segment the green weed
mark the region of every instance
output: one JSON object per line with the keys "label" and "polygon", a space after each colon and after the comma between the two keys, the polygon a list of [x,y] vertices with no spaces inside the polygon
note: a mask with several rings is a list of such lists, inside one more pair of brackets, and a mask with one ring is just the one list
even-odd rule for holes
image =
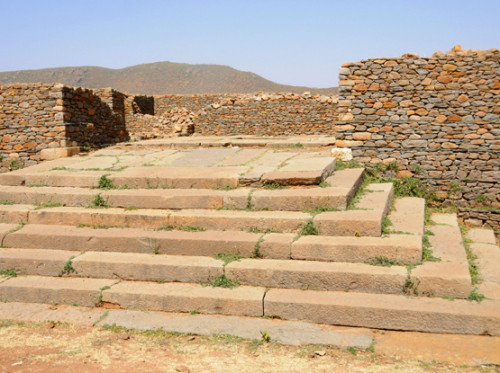
{"label": "green weed", "polygon": [[188,225],[186,226],[178,227],[177,229],[182,231],[191,232],[201,232],[206,231],[206,228],[194,226]]}
{"label": "green weed", "polygon": [[224,262],[224,267],[228,264],[235,261],[240,261],[241,257],[239,254],[235,254],[219,253],[215,253],[213,257]]}
{"label": "green weed", "polygon": [[98,187],[96,188],[103,189],[113,189],[114,187],[112,180],[107,177],[107,175],[102,175],[99,180],[98,183]]}
{"label": "green weed", "polygon": [[232,280],[228,278],[227,278],[225,274],[221,274],[223,275],[220,275],[216,278],[208,283],[210,285],[213,287],[231,288],[239,286],[241,284],[236,280]]}
{"label": "green weed", "polygon": [[287,186],[276,183],[267,183],[262,187],[265,189],[271,190],[282,189],[286,189],[287,187]]}
{"label": "green weed", "polygon": [[57,202],[53,202],[49,201],[50,202],[36,202],[34,205],[36,206],[35,210],[46,208],[50,208],[59,207],[61,206],[61,204]]}
{"label": "green weed", "polygon": [[0,270],[0,277],[17,277],[17,273],[15,269],[16,268],[8,268],[6,269]]}
{"label": "green weed", "polygon": [[263,330],[265,331],[260,331],[261,336],[263,341],[266,342],[271,342],[271,339],[269,335],[267,330]]}
{"label": "green weed", "polygon": [[263,258],[263,255],[260,250],[260,246],[264,239],[262,235],[256,243],[254,247],[254,249],[252,255],[253,258]]}
{"label": "green weed", "polygon": [[471,291],[469,295],[468,300],[472,301],[481,302],[485,297],[484,295],[477,292],[477,288],[475,286]]}
{"label": "green weed", "polygon": [[337,159],[336,164],[336,170],[342,170],[352,168],[363,168],[363,165],[362,165],[358,162],[354,160],[344,161],[340,159]]}
{"label": "green weed", "polygon": [[304,225],[301,231],[301,235],[318,235],[319,233],[317,228],[316,228],[312,219],[309,219]]}
{"label": "green weed", "polygon": [[400,265],[400,263],[392,259],[386,258],[388,257],[379,256],[375,258],[367,261],[366,262],[366,263],[371,265],[378,266],[390,267],[394,265]]}
{"label": "green weed", "polygon": [[110,207],[107,203],[105,199],[100,195],[102,194],[97,194],[94,199],[93,202],[93,207],[99,207],[106,208]]}

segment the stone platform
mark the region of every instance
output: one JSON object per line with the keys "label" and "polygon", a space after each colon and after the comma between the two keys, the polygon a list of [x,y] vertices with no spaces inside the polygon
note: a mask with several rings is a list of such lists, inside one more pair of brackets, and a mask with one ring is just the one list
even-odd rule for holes
{"label": "stone platform", "polygon": [[[109,308],[299,320],[322,324],[433,332],[500,335],[499,251],[492,234],[485,230],[471,230],[465,245],[455,216],[451,214],[432,214],[425,226],[425,201],[419,198],[395,197],[392,183],[366,183],[363,169],[337,169],[328,138],[288,139],[269,143],[257,138],[225,139],[192,137],[122,144],[89,154],[45,162],[32,167],[0,175],[0,238],[0,299],[10,302],[51,303]],[[480,282],[471,276],[466,248],[476,254]],[[481,303],[470,301],[479,291],[487,297]]]}

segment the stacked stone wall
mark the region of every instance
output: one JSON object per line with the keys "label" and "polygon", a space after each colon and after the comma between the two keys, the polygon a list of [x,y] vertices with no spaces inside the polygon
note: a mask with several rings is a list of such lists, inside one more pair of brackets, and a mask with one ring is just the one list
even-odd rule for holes
{"label": "stacked stone wall", "polygon": [[371,165],[397,162],[401,175],[420,177],[429,182],[437,191],[440,198],[460,206],[500,208],[500,51],[496,49],[485,51],[463,51],[458,46],[446,54],[438,52],[428,59],[412,54],[407,54],[399,58],[377,58],[344,64],[340,70],[338,120],[335,131],[338,146],[351,147],[355,158],[359,161]]}
{"label": "stacked stone wall", "polygon": [[261,93],[254,95],[217,95],[213,94],[201,95],[174,95],[155,97],[155,111],[157,115],[165,113],[176,107],[182,107],[195,114],[193,119],[195,132],[204,135],[236,135],[240,134],[257,135],[307,135],[332,134],[337,116],[336,97],[332,96],[284,94]]}
{"label": "stacked stone wall", "polygon": [[63,96],[63,116],[67,142],[71,142],[71,146],[77,146],[95,148],[127,140],[128,136],[125,125],[125,101],[126,95],[120,92],[110,89],[93,90],[89,89],[66,87],[62,88]]}
{"label": "stacked stone wall", "polygon": [[65,140],[65,129],[62,111],[63,109],[62,86],[51,84],[10,84],[8,85],[0,85],[0,152],[2,156],[2,170],[14,169],[23,165],[36,164],[39,160],[39,151],[51,147],[60,147]]}

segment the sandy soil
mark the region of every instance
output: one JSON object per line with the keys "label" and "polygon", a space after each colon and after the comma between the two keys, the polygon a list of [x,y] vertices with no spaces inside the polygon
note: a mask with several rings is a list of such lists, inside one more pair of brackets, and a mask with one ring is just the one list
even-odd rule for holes
{"label": "sandy soil", "polygon": [[0,372],[132,372],[136,371],[155,372],[355,372],[500,372],[500,366],[468,366],[445,362],[425,362],[414,359],[404,359],[396,355],[391,356],[373,351],[344,350],[314,346],[295,347],[278,345],[257,340],[247,340],[223,335],[205,337],[173,334],[160,331],[149,331],[143,332],[112,328],[87,327],[48,322],[40,324],[30,323],[19,323],[3,321],[0,325]]}

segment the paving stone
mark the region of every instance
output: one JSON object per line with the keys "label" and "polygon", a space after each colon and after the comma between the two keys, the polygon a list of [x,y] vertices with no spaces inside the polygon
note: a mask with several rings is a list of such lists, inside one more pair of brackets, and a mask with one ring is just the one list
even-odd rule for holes
{"label": "paving stone", "polygon": [[468,266],[461,263],[426,262],[414,268],[411,272],[411,279],[414,283],[417,289],[419,295],[424,295],[436,297],[443,297],[466,298],[469,296],[471,289],[471,279]]}
{"label": "paving stone", "polygon": [[347,201],[350,201],[355,195],[362,183],[364,178],[364,168],[355,168],[349,169],[339,170],[335,171],[333,175],[325,179],[325,182],[334,188],[343,188],[348,190]]}
{"label": "paving stone", "polygon": [[463,244],[461,234],[458,225],[435,225],[428,228],[433,234],[428,237],[434,256],[441,259],[443,262],[458,263],[468,266],[467,258]]}
{"label": "paving stone", "polygon": [[388,217],[392,224],[388,229],[397,232],[401,232],[420,235],[421,237],[424,233],[425,213],[425,199],[410,197],[405,197],[396,199],[394,200],[394,210],[390,212]]}
{"label": "paving stone", "polygon": [[422,245],[420,237],[411,235],[390,235],[386,237],[342,237],[320,236],[303,236],[293,243],[291,254],[292,259],[323,261],[348,262],[364,262],[382,257],[402,263],[416,263],[420,261],[422,257]]}
{"label": "paving stone", "polygon": [[228,204],[239,206],[237,199],[229,199],[231,193],[216,190],[204,189],[151,189],[147,190],[143,189],[136,190],[133,189],[129,190],[113,190],[105,191],[101,194],[108,204],[114,207],[133,207],[148,209],[172,209],[199,208],[214,209],[223,207],[224,203],[224,196],[228,197]]}
{"label": "paving stone", "polygon": [[224,229],[231,230],[253,230],[264,231],[269,230],[273,231],[294,232],[300,230],[307,220],[310,219],[310,214],[298,212],[280,211],[246,211],[216,210],[199,210],[183,210],[172,213],[170,223],[176,227],[191,226],[201,227],[211,230],[220,230]]}
{"label": "paving stone", "polygon": [[302,320],[326,324],[359,326],[375,328],[402,330],[415,330],[438,333],[479,334],[486,334],[496,336],[500,335],[500,302],[486,300],[479,304],[463,300],[450,301],[445,299],[422,297],[409,297],[400,295],[345,292],[334,292],[288,289],[271,289],[266,295],[264,302],[265,315],[285,319]]}
{"label": "paving stone", "polygon": [[239,176],[249,168],[247,167],[199,168],[175,168],[153,167],[135,168],[131,167],[110,176],[109,177],[116,186],[127,186],[131,188],[199,188],[206,189],[220,187],[229,187],[234,188],[238,186]]}
{"label": "paving stone", "polygon": [[481,279],[485,281],[490,282],[500,283],[500,249],[496,245],[480,243],[471,243],[470,246],[471,250],[477,257],[477,263],[479,271],[479,275]]}
{"label": "paving stone", "polygon": [[24,303],[16,302],[0,302],[0,319],[5,320],[11,320],[29,322],[34,322],[55,321],[75,324],[79,325],[92,326],[98,322],[106,311],[105,309],[92,307],[81,307],[62,305],[55,306],[51,304]]}
{"label": "paving stone", "polygon": [[20,225],[18,224],[14,224],[0,223],[0,242],[1,242],[3,246],[7,235],[16,230],[20,228]]}
{"label": "paving stone", "polygon": [[73,266],[77,272],[77,276],[100,278],[113,278],[123,280],[150,281],[177,282],[191,282],[195,283],[208,282],[214,279],[223,273],[223,262],[209,257],[163,255],[107,252],[87,252],[73,260]]}
{"label": "paving stone", "polygon": [[371,184],[366,187],[366,193],[362,195],[358,202],[356,203],[355,207],[359,209],[370,209],[383,211],[383,215],[386,216],[390,208],[393,196],[393,183],[383,183],[381,184]]}
{"label": "paving stone", "polygon": [[155,310],[179,312],[186,312],[197,311],[201,313],[248,316],[263,316],[263,300],[265,292],[264,288],[240,286],[233,288],[221,288],[194,284],[174,283],[161,284],[148,282],[122,282],[103,292],[103,301],[114,305],[118,305],[122,308]]}
{"label": "paving stone", "polygon": [[37,187],[30,187],[0,186],[0,200],[6,200],[21,204],[59,203],[63,206],[86,206],[91,204],[95,197],[100,192],[97,190],[92,190],[84,188],[60,187],[47,187],[43,186]]}
{"label": "paving stone", "polygon": [[116,228],[102,229],[80,228],[70,226],[44,225],[28,224],[18,231],[7,235],[2,243],[8,247],[14,247],[85,251],[98,251],[152,253],[156,251],[162,254],[179,255],[212,256],[218,253],[239,254],[245,257],[251,256],[261,235],[259,234],[237,231],[214,231],[196,232],[174,231],[147,231],[135,228]]}
{"label": "paving stone", "polygon": [[476,228],[472,228],[468,230],[467,234],[467,238],[474,242],[475,243],[482,243],[496,245],[496,240],[494,231],[490,229]]}
{"label": "paving stone", "polygon": [[228,264],[225,269],[226,275],[230,278],[238,281],[242,284],[262,286],[268,288],[288,288],[303,289],[349,291],[402,294],[403,286],[406,280],[407,274],[406,268],[397,266],[389,267],[372,266],[367,264],[353,263],[337,263],[315,262],[288,260],[243,259]]}
{"label": "paving stone", "polygon": [[431,217],[431,221],[436,224],[441,225],[449,225],[458,227],[458,223],[457,219],[456,214],[442,213],[433,213]]}
{"label": "paving stone", "polygon": [[318,185],[324,177],[324,173],[321,171],[281,171],[277,171],[267,172],[262,175],[261,181],[267,184],[276,184],[288,186],[289,185]]}
{"label": "paving stone", "polygon": [[104,171],[81,171],[75,172],[60,170],[53,171],[40,173],[31,173],[25,175],[24,180],[26,185],[42,185],[54,187],[78,187],[83,188],[94,187],[98,185],[98,179],[107,173]]}
{"label": "paving stone", "polygon": [[[199,335],[225,334],[252,339],[260,339],[262,330],[267,330],[273,342],[288,345],[306,345],[310,344],[334,346],[345,348],[351,347],[358,348],[368,348],[374,339],[370,330],[338,328],[325,325],[320,325],[298,321],[287,321],[257,318],[217,315],[195,315],[175,313],[153,312],[145,313],[141,311],[125,310],[109,310],[106,318],[98,323],[101,325],[114,325],[142,330],[152,330],[161,328],[166,331]],[[3,307],[0,303],[0,313]]]}
{"label": "paving stone", "polygon": [[117,162],[117,158],[113,156],[102,156],[98,157],[90,157],[87,159],[82,161],[69,164],[67,168],[80,170],[89,169],[101,169],[112,168],[115,163]]}
{"label": "paving stone", "polygon": [[51,277],[43,276],[27,276],[25,277],[16,277],[0,283],[0,299],[18,302],[41,303],[46,303],[51,304],[56,302],[60,304],[74,304],[86,306],[92,306],[97,303],[101,289],[114,284],[117,280],[111,280],[80,278]]}
{"label": "paving stone", "polygon": [[32,211],[30,214],[28,223],[33,224],[68,225],[76,226],[82,224],[93,226],[109,226],[107,227],[119,226],[135,228],[152,228],[165,227],[170,225],[170,216],[173,211],[163,210],[126,210],[114,208],[89,208],[67,207],[55,207]]}
{"label": "paving stone", "polygon": [[500,301],[500,283],[496,282],[483,281],[483,282],[477,285],[478,293],[479,293],[485,296],[486,298]]}
{"label": "paving stone", "polygon": [[291,259],[291,245],[296,236],[295,234],[270,233],[263,236],[259,246],[259,250],[263,257],[263,258],[274,259]]}
{"label": "paving stone", "polygon": [[318,188],[296,189],[257,190],[252,193],[251,198],[251,207],[257,210],[266,209],[273,210],[300,211],[310,209],[314,209],[320,206],[330,209],[345,209],[347,202],[347,196],[348,192],[346,189],[328,188]]}
{"label": "paving stone", "polygon": [[277,169],[281,164],[292,157],[296,156],[296,153],[288,152],[280,152],[268,151],[262,156],[252,161],[251,161],[246,165],[250,167],[241,177],[244,182],[245,180],[252,181],[259,181],[264,173],[273,171]]}
{"label": "paving stone", "polygon": [[34,210],[34,206],[28,205],[0,205],[0,223],[19,223],[28,221],[28,216],[29,212]]}
{"label": "paving stone", "polygon": [[199,149],[193,150],[189,152],[183,157],[171,163],[169,166],[174,167],[194,167],[198,168],[207,167],[211,166],[232,155],[238,151],[238,148],[206,148],[204,149]]}
{"label": "paving stone", "polygon": [[8,248],[0,248],[0,269],[5,269],[14,268],[18,275],[56,276],[60,275],[65,265],[70,258],[78,256],[79,252],[56,250],[24,249]]}
{"label": "paving stone", "polygon": [[219,167],[226,166],[237,166],[244,165],[254,160],[258,157],[262,156],[262,155],[268,151],[264,149],[254,149],[248,148],[250,149],[241,149],[236,153],[221,161],[215,165]]}
{"label": "paving stone", "polygon": [[383,214],[382,211],[364,210],[348,210],[346,211],[342,211],[324,212],[319,214],[314,217],[313,221],[318,230],[320,235],[339,236],[381,236]]}

